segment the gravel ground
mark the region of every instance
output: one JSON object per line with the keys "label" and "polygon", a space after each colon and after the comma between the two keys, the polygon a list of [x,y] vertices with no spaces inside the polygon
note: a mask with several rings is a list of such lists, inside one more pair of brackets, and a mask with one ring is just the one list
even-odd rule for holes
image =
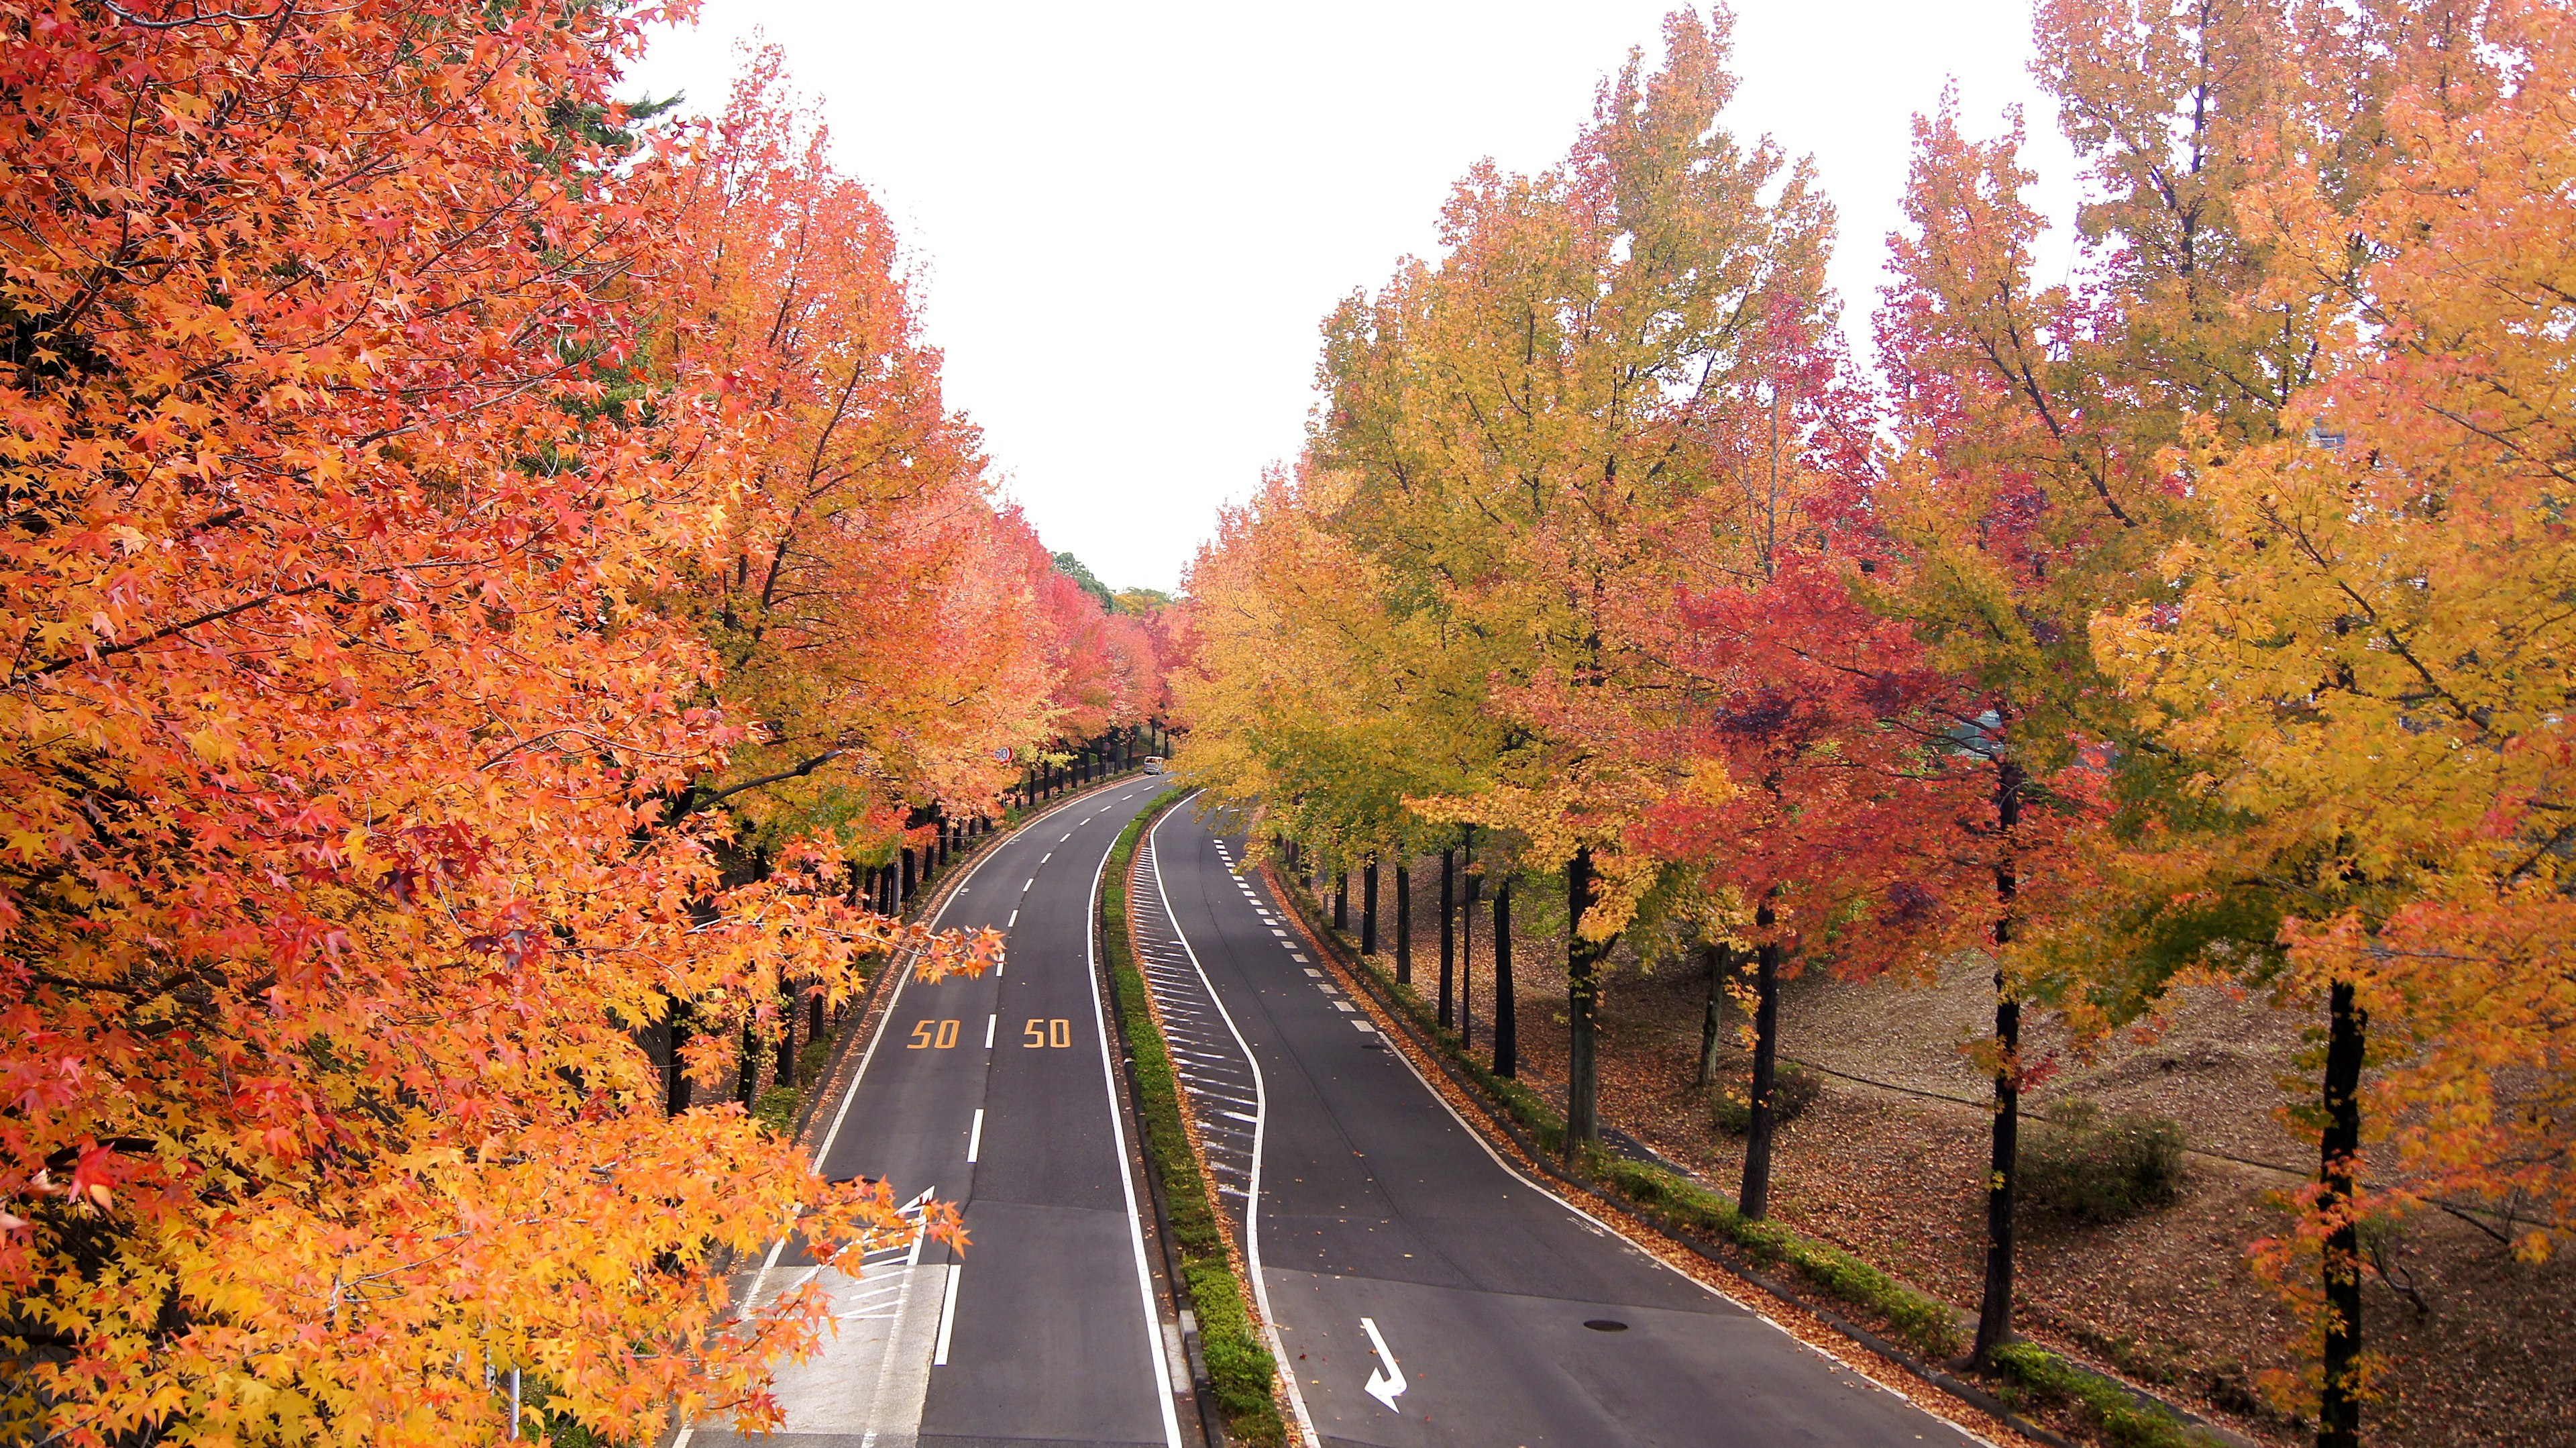
{"label": "gravel ground", "polygon": [[[2175,1206],[2105,1228],[2029,1224],[2020,1260],[2019,1323],[2030,1336],[2126,1376],[2268,1442],[2298,1442],[2298,1425],[2265,1409],[2254,1391],[2258,1375],[2296,1362],[2296,1325],[2246,1265],[2246,1246],[2284,1223],[2267,1196],[2298,1176],[2194,1154]],[[2365,1417],[2367,1442],[2432,1445],[2576,1443],[2576,1252],[2530,1266],[2468,1223],[2430,1212],[2393,1230],[2383,1254],[2390,1274],[2367,1279],[2366,1341],[2386,1355],[2380,1397]],[[1774,1164],[1774,1216],[1802,1231],[1838,1242],[1951,1303],[1973,1308],[1979,1283],[1986,1116],[1981,1108],[1828,1077],[1816,1105],[1783,1130]],[[2025,1041],[2055,1068],[2029,1102],[2081,1096],[2109,1112],[2145,1111],[2179,1120],[2192,1147],[2301,1171],[2314,1151],[2278,1119],[2308,1022],[2217,989],[2186,992],[2156,1025],[2079,1060],[2049,1022],[2026,1027]],[[1988,1029],[1991,1005],[1983,975],[1963,968],[1932,982],[1851,984],[1811,975],[1783,990],[1783,1052],[1824,1067],[1933,1095],[1976,1100],[1988,1090],[1958,1049]],[[1731,1194],[1741,1172],[1740,1141],[1715,1129],[1703,1094],[1691,1085],[1708,972],[1686,964],[1644,971],[1624,962],[1605,983],[1601,1059],[1603,1120]],[[1561,1100],[1565,1043],[1562,937],[1514,941],[1523,1079]],[[1429,997],[1437,972],[1437,862],[1415,874],[1415,983]],[[1478,919],[1470,993],[1479,1055],[1491,1044],[1490,916]]]}

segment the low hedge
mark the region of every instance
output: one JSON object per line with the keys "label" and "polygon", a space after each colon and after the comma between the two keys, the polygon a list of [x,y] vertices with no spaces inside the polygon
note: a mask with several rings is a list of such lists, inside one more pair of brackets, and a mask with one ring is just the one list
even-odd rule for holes
{"label": "low hedge", "polygon": [[2012,1341],[1989,1353],[1990,1365],[2005,1382],[2006,1401],[2040,1399],[2070,1406],[2119,1448],[2216,1448],[2217,1440],[2099,1374],[2084,1370],[2036,1344]]}
{"label": "low hedge", "polygon": [[1224,1226],[1183,1124],[1177,1080],[1129,943],[1126,883],[1128,868],[1142,831],[1182,794],[1176,788],[1161,795],[1119,835],[1104,876],[1102,917],[1112,984],[1132,1063],[1145,1156],[1162,1187],[1170,1233],[1194,1309],[1213,1394],[1231,1435],[1250,1444],[1279,1445],[1287,1441],[1273,1389],[1277,1367],[1246,1307],[1247,1293],[1225,1249]]}

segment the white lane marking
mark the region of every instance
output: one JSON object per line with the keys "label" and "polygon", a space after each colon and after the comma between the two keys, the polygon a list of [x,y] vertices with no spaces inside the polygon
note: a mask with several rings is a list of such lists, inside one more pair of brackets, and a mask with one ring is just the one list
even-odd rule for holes
{"label": "white lane marking", "polygon": [[1355,1019],[1351,1022],[1358,1030],[1364,1033],[1374,1033],[1375,1029],[1372,1023],[1364,1019]]}
{"label": "white lane marking", "polygon": [[988,1026],[984,1042],[984,1048],[988,1050],[993,1049],[998,1018],[997,1014],[988,1014]]}
{"label": "white lane marking", "polygon": [[[1266,1136],[1266,1088],[1261,1067],[1205,971],[1170,901],[1160,867],[1161,850],[1158,841],[1151,854],[1156,891],[1175,937],[1249,1067],[1253,1084],[1255,1120],[1248,1185],[1240,1194],[1244,1198],[1246,1252],[1251,1283],[1259,1309],[1263,1332],[1275,1361],[1283,1366],[1291,1362],[1277,1328],[1278,1319],[1268,1297],[1259,1236],[1259,1210],[1263,1149]],[[1283,1372],[1280,1377],[1288,1389],[1292,1411],[1304,1443],[1310,1448],[1321,1446],[1294,1372]],[[1154,834],[1196,796],[1197,791],[1174,804],[1154,827]]]}
{"label": "white lane marking", "polygon": [[1060,837],[1059,843],[1069,841],[1071,837],[1070,831]]}
{"label": "white lane marking", "polygon": [[950,1264],[947,1273],[946,1296],[942,1309],[936,1349],[933,1360],[934,1367],[947,1365],[962,1270],[962,1264]]}
{"label": "white lane marking", "polygon": [[[1019,913],[1018,909],[1014,907],[1006,923],[1006,929],[1015,927],[1017,914]],[[997,977],[1000,971],[997,969]]]}
{"label": "white lane marking", "polygon": [[1027,892],[1034,885],[1034,875],[1024,882],[1023,893]]}
{"label": "white lane marking", "polygon": [[1391,1412],[1400,1412],[1394,1399],[1408,1388],[1406,1378],[1372,1319],[1364,1316],[1360,1322],[1378,1357],[1383,1362],[1383,1371],[1374,1366],[1364,1390],[1377,1399]]}
{"label": "white lane marking", "polygon": [[1293,960],[1302,964],[1308,962],[1310,958],[1296,951],[1293,942],[1289,946]]}
{"label": "white lane marking", "polygon": [[1042,865],[1051,859],[1052,853],[1051,851],[1042,855],[1040,863]]}
{"label": "white lane marking", "polygon": [[973,1115],[969,1141],[965,1160],[969,1164],[977,1163],[980,1147],[980,1140],[986,1114],[984,1108],[977,1108]]}
{"label": "white lane marking", "polygon": [[1110,1049],[1096,948],[1100,933],[1098,908],[1107,861],[1115,842],[1104,846],[1086,900],[1086,972],[1092,999],[1115,1155],[1130,1231],[1130,1239],[1151,1362],[1151,1388],[1159,1408],[1167,1448],[1183,1448],[1158,1308],[1148,1264],[1118,1101],[1119,1084]]}
{"label": "white lane marking", "polygon": [[1323,978],[1323,972],[1308,966],[1303,973],[1308,977],[1320,980]]}

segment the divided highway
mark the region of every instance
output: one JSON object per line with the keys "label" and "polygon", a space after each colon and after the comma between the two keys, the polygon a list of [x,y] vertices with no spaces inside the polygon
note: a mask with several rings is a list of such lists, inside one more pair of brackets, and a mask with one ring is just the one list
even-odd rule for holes
{"label": "divided highway", "polygon": [[937,1246],[875,1253],[858,1279],[815,1267],[789,1238],[752,1275],[744,1290],[760,1300],[820,1277],[841,1329],[808,1364],[782,1366],[778,1390],[788,1418],[780,1436],[756,1440],[714,1423],[682,1432],[672,1448],[734,1448],[765,1441],[791,1448],[1033,1448],[1037,1444],[1181,1446],[1169,1342],[1142,1235],[1120,1103],[1090,951],[1093,888],[1118,832],[1166,782],[1145,777],[1074,801],[988,852],[932,923],[939,928],[1003,927],[1009,935],[1006,963],[998,975],[899,984],[855,1079],[833,1111],[820,1162],[827,1174],[888,1179],[901,1200],[925,1194],[960,1205],[971,1246],[960,1258]]}
{"label": "divided highway", "polygon": [[1295,1380],[1304,1427],[1323,1445],[1523,1445],[1527,1448],[1828,1444],[1856,1448],[1962,1445],[1981,1441],[1833,1362],[1740,1306],[1654,1259],[1508,1168],[1474,1137],[1313,963],[1264,888],[1235,872],[1241,842],[1221,838],[1184,803],[1154,827],[1137,895],[1146,971],[1170,1029],[1202,1134],[1215,1147],[1217,1175]]}

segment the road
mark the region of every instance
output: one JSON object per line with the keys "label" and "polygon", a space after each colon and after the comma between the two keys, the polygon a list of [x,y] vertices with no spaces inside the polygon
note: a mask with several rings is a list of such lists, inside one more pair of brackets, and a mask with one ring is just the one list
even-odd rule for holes
{"label": "road", "polygon": [[1181,1445],[1162,1295],[1151,1278],[1127,1147],[1090,953],[1093,888],[1117,833],[1166,781],[1143,777],[1077,800],[999,844],[978,862],[932,924],[940,928],[1001,927],[1009,939],[999,975],[900,982],[819,1150],[826,1174],[887,1179],[901,1200],[927,1193],[960,1206],[970,1245],[961,1258],[936,1245],[874,1253],[858,1279],[812,1265],[792,1238],[771,1253],[745,1286],[754,1299],[818,1280],[830,1295],[841,1330],[811,1362],[781,1367],[777,1389],[788,1419],[780,1436],[756,1440],[707,1423],[686,1431],[673,1448],[733,1448],[762,1441],[797,1448],[1022,1448],[1037,1444]]}
{"label": "road", "polygon": [[1262,885],[1235,872],[1243,842],[1221,837],[1184,804],[1152,829],[1137,900],[1146,967],[1227,1204],[1296,1381],[1300,1416],[1320,1444],[1608,1447],[1612,1445],[1963,1445],[1980,1441],[1848,1370],[1744,1308],[1656,1260],[1510,1169],[1475,1137],[1318,967]]}

